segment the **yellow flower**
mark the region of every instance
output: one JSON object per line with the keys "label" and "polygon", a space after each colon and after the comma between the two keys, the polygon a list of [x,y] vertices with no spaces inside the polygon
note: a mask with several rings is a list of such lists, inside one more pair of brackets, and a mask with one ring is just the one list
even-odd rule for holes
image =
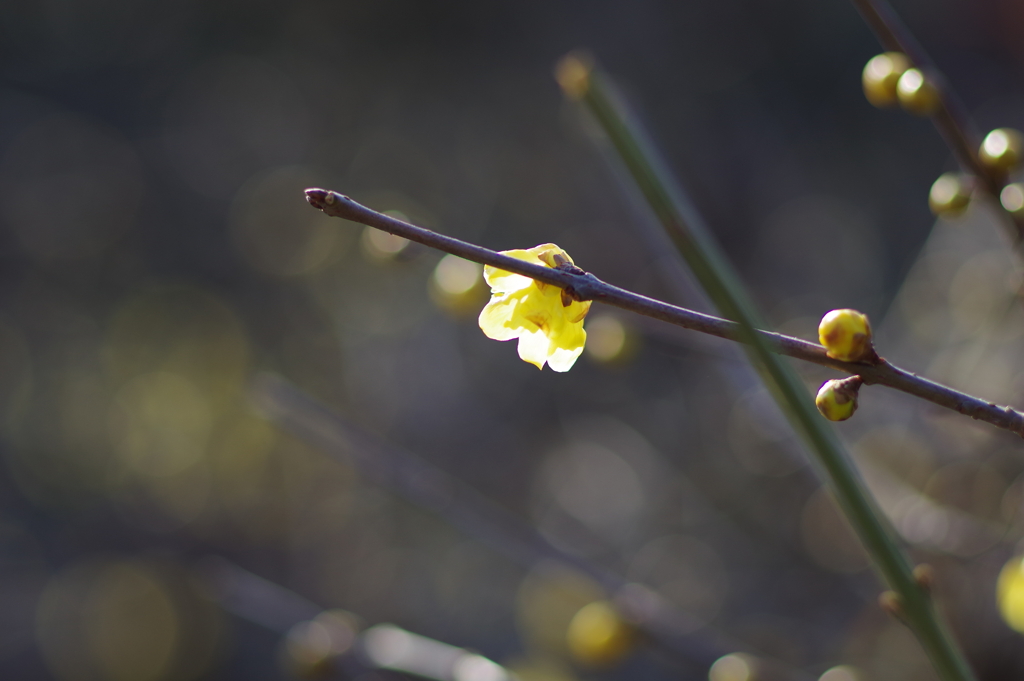
{"label": "yellow flower", "polygon": [[[555,371],[564,372],[570,369],[583,350],[586,338],[583,321],[591,305],[590,301],[578,302],[564,296],[560,288],[487,265],[484,270],[484,278],[492,290],[492,297],[479,316],[479,324],[485,335],[500,342],[519,338],[518,349],[520,358],[542,369],[546,362]],[[555,244],[543,244],[530,249],[503,251],[504,255],[553,268],[562,263],[572,264],[571,258]]]}

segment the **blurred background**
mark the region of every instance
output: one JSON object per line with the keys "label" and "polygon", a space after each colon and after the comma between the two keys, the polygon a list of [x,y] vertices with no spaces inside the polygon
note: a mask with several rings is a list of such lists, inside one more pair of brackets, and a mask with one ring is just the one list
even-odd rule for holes
{"label": "blurred background", "polygon": [[[537,370],[479,331],[475,318],[486,299],[473,268],[324,216],[305,204],[302,188],[324,186],[422,225],[499,250],[555,242],[602,280],[707,310],[656,239],[577,109],[564,102],[551,74],[556,60],[573,48],[587,47],[616,80],[778,330],[811,339],[821,314],[834,307],[858,307],[880,327],[880,354],[990,400],[1024,405],[1018,266],[985,207],[937,225],[927,209],[928,187],[955,164],[928,121],[870,107],[860,91],[860,69],[880,48],[850,4],[844,1],[560,2],[131,2],[127,0],[9,0],[0,4],[0,663],[4,678],[69,680],[288,679],[297,658],[281,634],[311,611],[342,609],[351,628],[387,623],[483,654],[530,680],[703,678],[719,653],[742,650],[815,679],[833,667],[828,681],[934,678],[910,634],[876,606],[879,583],[790,432],[732,346],[594,306],[587,352],[567,375]],[[914,556],[935,566],[937,594],[984,680],[1021,678],[1023,641],[996,613],[995,578],[1024,534],[1024,460],[1019,440],[875,388],[864,388],[857,418],[838,426]],[[612,637],[618,648],[574,657],[565,632],[582,606],[614,596],[581,572],[547,560],[510,560],[501,535],[482,541],[361,472],[366,450],[327,454],[264,419],[249,397],[252,378],[267,371],[287,379],[378,440],[378,458],[395,446],[464,482],[565,554],[649,588],[679,612],[673,631],[700,653],[688,660]],[[945,72],[982,128],[1024,127],[1024,6],[1012,0],[911,0],[896,7]],[[259,576],[228,610],[211,573]],[[748,681],[751,671],[732,657],[715,681]],[[812,391],[831,373],[802,367]]]}

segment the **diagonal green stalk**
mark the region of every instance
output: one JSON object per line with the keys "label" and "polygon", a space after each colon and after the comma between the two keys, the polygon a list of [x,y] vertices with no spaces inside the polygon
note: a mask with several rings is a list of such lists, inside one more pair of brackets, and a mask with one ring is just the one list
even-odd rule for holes
{"label": "diagonal green stalk", "polygon": [[632,179],[701,285],[722,315],[739,323],[751,360],[820,465],[839,505],[873,559],[874,566],[898,598],[898,612],[914,632],[943,681],[972,681],[976,678],[938,616],[929,594],[914,578],[909,559],[898,544],[888,524],[833,430],[817,412],[805,387],[786,360],[772,353],[757,329],[763,327],[746,292],[690,203],[682,196],[668,171],[645,137],[640,126],[611,91],[604,77],[572,54],[559,65],[558,79],[570,97],[581,101],[597,121]]}

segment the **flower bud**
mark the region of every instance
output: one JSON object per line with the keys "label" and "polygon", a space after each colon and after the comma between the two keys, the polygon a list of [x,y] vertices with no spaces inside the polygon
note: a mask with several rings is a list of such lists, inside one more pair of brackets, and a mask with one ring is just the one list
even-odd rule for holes
{"label": "flower bud", "polygon": [[594,601],[580,609],[573,618],[566,633],[566,639],[569,650],[576,660],[588,666],[607,666],[622,660],[633,648],[634,634],[632,627],[624,621],[612,604],[606,601]]}
{"label": "flower bud", "polygon": [[864,93],[869,102],[873,105],[880,108],[893,106],[898,103],[897,84],[904,72],[910,67],[910,63],[906,56],[899,52],[887,52],[876,56],[869,60],[862,73],[862,84]]}
{"label": "flower bud", "polygon": [[830,310],[822,319],[818,329],[820,342],[826,349],[828,356],[841,361],[854,362],[870,359],[875,355],[871,342],[872,333],[867,316],[855,310],[849,309]]}
{"label": "flower bud", "polygon": [[973,179],[958,173],[945,173],[934,182],[929,193],[929,206],[933,214],[937,216],[954,217],[962,214],[969,204],[973,188]]}
{"label": "flower bud", "polygon": [[1005,210],[1016,217],[1024,216],[1024,184],[1018,183],[1012,183],[1005,186],[1000,193],[1000,203]]}
{"label": "flower bud", "polygon": [[843,421],[849,419],[857,409],[859,389],[863,381],[858,375],[849,378],[839,380],[833,379],[824,383],[819,390],[815,400],[815,404],[820,413],[827,419],[831,421]]}
{"label": "flower bud", "polygon": [[889,615],[897,619],[903,619],[905,615],[904,610],[903,598],[896,592],[892,590],[886,590],[879,595],[878,602],[881,609]]}
{"label": "flower bud", "polygon": [[562,58],[556,65],[555,76],[558,83],[567,97],[571,100],[579,100],[585,96],[590,87],[590,80],[593,67],[592,59],[588,55],[578,52],[573,52]]}
{"label": "flower bud", "polygon": [[938,88],[923,72],[916,68],[912,68],[905,71],[899,79],[897,85],[897,96],[902,107],[909,112],[918,115],[925,116],[930,115],[937,110],[941,102]]}
{"label": "flower bud", "polygon": [[991,131],[984,139],[978,153],[980,163],[988,169],[1000,173],[1005,173],[1013,170],[1019,165],[1024,151],[1024,136],[1019,132],[1010,128],[1000,128]]}

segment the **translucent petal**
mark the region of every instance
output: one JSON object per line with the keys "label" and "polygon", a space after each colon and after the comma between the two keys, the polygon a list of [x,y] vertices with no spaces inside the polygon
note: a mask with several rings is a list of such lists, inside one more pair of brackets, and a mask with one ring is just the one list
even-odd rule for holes
{"label": "translucent petal", "polygon": [[550,342],[547,336],[541,329],[534,332],[529,332],[523,331],[519,338],[518,349],[518,353],[521,359],[534,365],[542,369],[549,356]]}
{"label": "translucent petal", "polygon": [[493,296],[491,300],[481,311],[478,321],[480,327],[486,336],[494,340],[505,341],[518,337],[522,329],[513,323],[514,312],[519,301],[511,295]]}
{"label": "translucent petal", "polygon": [[[484,269],[484,279],[494,292],[505,293],[517,291],[533,284],[534,280],[530,278],[487,265]],[[546,264],[531,250],[516,249],[507,251],[502,251],[501,254],[539,265]]]}
{"label": "translucent petal", "polygon": [[[571,368],[582,353],[584,348],[583,344],[580,345],[574,349],[566,348],[554,348],[548,359],[548,364],[552,370],[559,372],[566,372]],[[581,328],[581,332],[585,342],[585,332]]]}
{"label": "translucent petal", "polygon": [[586,301],[580,302],[574,301],[565,311],[565,315],[570,322],[575,323],[582,322],[588,313],[591,306],[591,301]]}

